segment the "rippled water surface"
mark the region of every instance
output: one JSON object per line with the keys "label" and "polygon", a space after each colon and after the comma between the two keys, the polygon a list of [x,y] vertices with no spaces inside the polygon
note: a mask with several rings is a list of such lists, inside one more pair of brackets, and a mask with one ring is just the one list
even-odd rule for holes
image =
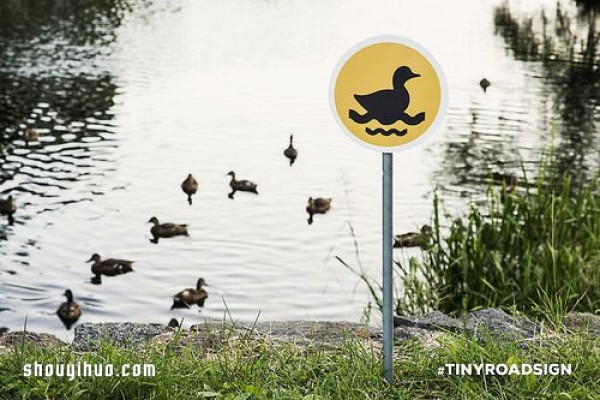
{"label": "rippled water surface", "polygon": [[[510,25],[511,19],[533,17],[532,32],[540,33],[539,14],[544,8],[552,24],[556,21],[556,2],[515,2],[379,1],[367,4],[361,1],[139,1],[122,10],[120,1],[102,0],[93,7],[71,10],[66,2],[47,10],[18,10],[0,17],[14,22],[26,14],[36,29],[13,23],[0,28],[0,112],[0,194],[12,194],[19,206],[13,227],[0,220],[0,325],[16,329],[24,326],[69,337],[54,313],[66,288],[71,288],[83,309],[82,321],[166,322],[173,316],[193,322],[226,316],[244,321],[298,319],[359,320],[370,297],[358,278],[336,261],[338,255],[354,265],[358,263],[348,221],[353,224],[364,269],[375,278],[380,272],[380,156],[351,143],[338,129],[328,105],[328,85],[334,65],[345,50],[366,37],[392,33],[418,40],[435,55],[445,72],[450,87],[449,108],[444,125],[423,147],[395,155],[395,231],[414,230],[430,219],[433,188],[440,188],[447,212],[459,213],[483,195],[490,172],[500,176],[535,170],[534,164],[554,132],[564,170],[590,171],[598,165],[598,82],[594,60],[590,71],[577,72],[577,64],[563,59],[558,35],[553,49],[524,51],[517,46],[527,40],[527,33]],[[88,260],[92,254],[135,260],[135,273],[104,279],[102,286],[91,285]],[[210,297],[203,309],[170,311],[171,295],[194,284],[201,275],[208,282]],[[190,236],[150,243],[149,217],[189,224]],[[332,211],[307,225],[305,207],[308,196],[334,197]],[[229,200],[227,171],[258,183],[259,196],[241,193]],[[191,171],[201,184],[192,206],[188,204],[179,184]],[[561,10],[573,18],[573,34],[585,39],[586,19],[567,1]],[[282,153],[292,132],[300,155],[291,168]],[[40,134],[40,142],[27,144],[20,137],[26,126],[35,126]],[[477,82],[485,75],[493,84],[484,95]],[[415,253],[396,251],[399,260]]]}

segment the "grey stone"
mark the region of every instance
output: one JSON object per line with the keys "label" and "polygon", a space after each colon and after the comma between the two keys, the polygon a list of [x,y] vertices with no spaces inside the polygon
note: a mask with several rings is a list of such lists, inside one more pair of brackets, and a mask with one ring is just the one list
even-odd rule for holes
{"label": "grey stone", "polygon": [[499,309],[488,308],[483,310],[475,311],[458,318],[453,318],[438,311],[434,311],[420,316],[410,316],[394,317],[394,323],[397,340],[424,337],[431,332],[450,332],[469,335],[481,339],[489,334],[495,337],[503,336],[510,339],[517,340],[534,337],[537,332],[536,325],[526,317],[518,316],[512,316]]}
{"label": "grey stone", "polygon": [[17,346],[21,344],[32,345],[36,347],[56,347],[65,345],[67,344],[53,335],[44,333],[39,333],[24,331],[14,331],[16,332],[5,333],[0,336],[0,346],[13,347]]}
{"label": "grey stone", "polygon": [[105,341],[124,348],[130,348],[135,347],[144,342],[166,332],[172,332],[172,329],[168,328],[164,325],[160,324],[120,323],[84,323],[75,327],[75,336],[72,345],[77,351],[93,351],[97,349],[99,342]]}
{"label": "grey stone", "polygon": [[448,316],[438,311],[433,311],[420,316],[416,316],[394,317],[394,327],[414,327],[426,330],[440,331],[461,332],[463,331],[465,327],[464,323],[454,318]]}
{"label": "grey stone", "polygon": [[564,317],[563,321],[566,327],[567,328],[576,332],[581,332],[590,334],[594,336],[600,336],[600,316],[591,313],[577,312],[570,312]]}
{"label": "grey stone", "polygon": [[489,309],[480,310],[467,314],[464,318],[467,331],[480,338],[489,333],[494,336],[503,336],[514,339],[522,339],[534,337],[538,330],[533,322],[526,317],[522,316],[513,316],[500,309],[488,308]]}

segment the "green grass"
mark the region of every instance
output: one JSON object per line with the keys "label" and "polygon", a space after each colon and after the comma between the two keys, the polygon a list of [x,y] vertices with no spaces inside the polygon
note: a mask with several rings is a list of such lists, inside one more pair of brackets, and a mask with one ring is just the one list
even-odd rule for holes
{"label": "green grass", "polygon": [[466,216],[453,219],[447,231],[440,228],[439,200],[434,198],[434,231],[433,246],[428,250],[422,263],[412,262],[403,272],[403,285],[406,291],[398,307],[400,312],[417,311],[433,308],[448,313],[456,312],[460,313],[486,307],[516,308],[529,313],[538,309],[541,303],[552,313],[563,313],[571,309],[594,311],[600,309],[600,179],[575,184],[568,174],[556,178],[552,174],[552,164],[542,164],[535,182],[520,181],[521,189],[511,193],[489,187],[485,204],[471,207]]}
{"label": "green grass", "polygon": [[[431,247],[424,251],[421,261],[411,257],[407,262],[396,262],[396,312],[401,315],[419,314],[436,309],[448,314],[461,314],[481,308],[496,307],[511,311],[516,310],[552,321],[561,321],[563,315],[570,310],[595,312],[600,309],[600,174],[589,180],[575,179],[569,174],[557,175],[551,148],[541,161],[535,180],[520,179],[516,190],[511,193],[503,186],[494,185],[491,175],[484,202],[472,205],[466,214],[457,216],[442,212],[443,203],[435,193],[433,202],[432,223],[434,231]],[[357,256],[357,268],[338,257],[340,262],[359,276],[369,289],[376,307],[382,309],[381,288],[372,277],[366,276]]]}
{"label": "green grass", "polygon": [[[188,346],[156,345],[143,351],[122,349],[103,342],[96,353],[77,353],[70,349],[38,349],[24,344],[0,355],[0,399],[291,399],[484,399],[600,399],[600,339],[582,335],[571,335],[552,342],[531,341],[522,349],[516,341],[492,340],[477,341],[444,333],[438,340],[439,346],[426,348],[415,341],[404,341],[396,345],[395,382],[392,386],[382,380],[379,353],[367,342],[346,340],[339,348],[324,350],[314,345],[300,346],[289,343],[276,344],[260,339],[229,337],[220,348],[208,351]],[[157,374],[154,378],[76,378],[70,382],[67,378],[23,377],[23,364],[34,362],[47,364],[87,362],[92,364],[111,363],[116,367],[127,363],[153,363]],[[572,363],[572,376],[446,376],[437,374],[438,367],[452,363]]]}

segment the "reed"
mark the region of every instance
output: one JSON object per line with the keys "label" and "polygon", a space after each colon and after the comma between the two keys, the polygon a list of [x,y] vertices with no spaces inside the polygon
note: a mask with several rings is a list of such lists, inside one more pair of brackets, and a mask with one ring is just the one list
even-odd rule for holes
{"label": "reed", "polygon": [[567,308],[585,311],[600,310],[600,178],[585,182],[581,179],[575,179],[567,173],[556,176],[551,152],[542,159],[536,178],[530,182],[525,178],[512,194],[504,185],[499,192],[490,184],[483,204],[472,205],[465,216],[452,218],[447,229],[441,227],[440,200],[435,194],[433,205],[433,218],[434,234],[432,247],[426,251],[422,263],[412,259],[406,267],[397,262],[397,267],[401,271],[402,295],[397,302],[397,313],[412,313],[435,309],[448,313],[460,313],[487,307],[497,307],[536,313],[542,305],[553,314],[565,312]]}

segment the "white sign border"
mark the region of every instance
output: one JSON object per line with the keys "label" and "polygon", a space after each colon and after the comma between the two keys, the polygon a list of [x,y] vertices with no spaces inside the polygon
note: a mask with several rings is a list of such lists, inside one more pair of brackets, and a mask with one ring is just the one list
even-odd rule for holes
{"label": "white sign border", "polygon": [[[434,134],[442,123],[445,117],[448,103],[448,87],[445,75],[437,61],[429,51],[420,44],[413,40],[402,36],[394,35],[380,35],[368,38],[356,44],[344,53],[336,65],[331,77],[329,91],[329,97],[330,107],[338,124],[346,136],[350,137],[353,141],[366,148],[382,153],[395,152],[407,150],[417,146]],[[429,128],[417,138],[406,144],[402,144],[394,146],[379,146],[367,143],[361,140],[348,130],[339,116],[335,102],[335,86],[337,78],[344,64],[356,53],[360,50],[370,45],[379,43],[398,43],[413,48],[423,55],[430,63],[433,67],[438,77],[440,84],[441,98],[438,112],[435,119]]]}

